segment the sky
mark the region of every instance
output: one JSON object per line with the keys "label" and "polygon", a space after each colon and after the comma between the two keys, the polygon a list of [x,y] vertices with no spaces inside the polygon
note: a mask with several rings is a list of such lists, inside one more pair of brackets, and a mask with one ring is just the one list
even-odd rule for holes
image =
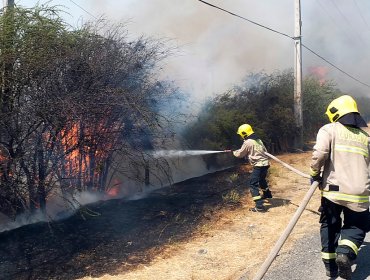
{"label": "sky", "polygon": [[[206,5],[197,0],[40,0],[14,0],[17,6],[32,7],[37,4],[62,5],[64,10],[68,12],[64,17],[67,22],[74,26],[79,26],[83,23],[102,16],[113,22],[125,22],[130,36],[144,36],[161,39],[169,39],[171,43],[179,47],[179,52],[167,60],[164,69],[164,77],[175,82],[186,92],[190,93],[194,100],[202,101],[223,92],[241,81],[248,73],[264,71],[270,73],[276,70],[294,69],[294,44],[293,40]],[[364,83],[370,85],[369,65],[370,61],[370,0],[301,0],[302,20],[302,43],[343,71]],[[208,2],[253,21],[293,37],[294,33],[294,0],[208,0]],[[370,87],[353,80],[324,61],[303,48],[302,57],[303,75],[315,74],[321,79],[332,79],[342,91],[355,95],[369,95]]]}

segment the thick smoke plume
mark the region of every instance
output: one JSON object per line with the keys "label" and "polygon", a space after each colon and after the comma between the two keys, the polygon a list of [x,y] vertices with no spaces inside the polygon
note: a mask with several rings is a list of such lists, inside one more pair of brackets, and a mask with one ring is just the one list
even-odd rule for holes
{"label": "thick smoke plume", "polygon": [[[292,40],[205,5],[198,1],[167,0],[153,1],[149,0],[137,1],[124,1],[119,4],[115,1],[102,1],[96,0],[85,6],[96,15],[104,14],[107,18],[127,22],[129,31],[133,35],[144,34],[148,36],[170,38],[180,46],[181,54],[173,58],[166,67],[166,74],[172,79],[176,79],[192,93],[199,100],[212,96],[239,82],[247,73],[252,72],[282,70],[294,67],[294,45]],[[301,1],[302,9],[302,42],[334,64],[364,82],[370,84],[367,72],[370,56],[370,2],[365,0],[347,1],[343,0],[335,1],[319,0],[315,1]],[[263,1],[249,0],[235,0],[231,1],[211,0],[209,2],[242,16],[289,35],[294,36],[294,1],[284,1],[268,0]],[[303,67],[304,75],[309,75],[314,67],[327,67],[328,71],[323,79],[333,79],[343,91],[351,92],[356,95],[366,95],[369,89],[351,79],[303,48]]]}

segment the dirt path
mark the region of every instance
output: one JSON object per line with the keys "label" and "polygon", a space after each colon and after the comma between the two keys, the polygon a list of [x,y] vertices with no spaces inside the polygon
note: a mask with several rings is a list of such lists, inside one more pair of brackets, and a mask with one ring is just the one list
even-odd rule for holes
{"label": "dirt path", "polygon": [[[149,263],[141,265],[130,271],[112,274],[108,273],[100,277],[84,277],[78,279],[85,280],[95,279],[108,280],[125,279],[146,280],[150,279],[163,280],[194,280],[237,279],[245,274],[247,279],[251,279],[261,265],[293,215],[309,187],[308,180],[299,176],[277,163],[271,162],[269,181],[274,197],[267,213],[254,213],[249,211],[251,204],[251,198],[247,192],[240,199],[240,207],[220,209],[214,217],[210,217],[209,222],[202,225],[190,240],[175,242],[167,245],[166,249],[159,254]],[[316,192],[281,251],[280,255],[288,254],[292,249],[293,243],[305,236],[310,236],[318,232],[318,222],[319,192]],[[278,157],[283,161],[306,173],[308,172],[308,165],[311,152],[297,154],[286,154]],[[319,247],[313,250],[320,251]],[[247,167],[244,172],[249,172]]]}

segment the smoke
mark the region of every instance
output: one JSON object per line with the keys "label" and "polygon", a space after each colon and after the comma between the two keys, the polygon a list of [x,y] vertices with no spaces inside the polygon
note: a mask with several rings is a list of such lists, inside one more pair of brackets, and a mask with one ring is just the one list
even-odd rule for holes
{"label": "smoke", "polygon": [[73,194],[63,196],[60,192],[50,195],[47,201],[45,213],[38,209],[34,213],[26,212],[16,216],[14,220],[8,217],[0,212],[0,232],[11,230],[27,225],[42,222],[50,222],[65,219],[73,215],[78,211],[84,212],[88,215],[100,215],[89,209],[88,205],[95,202],[113,199],[125,198],[127,200],[137,200],[145,197],[149,193],[143,192],[138,192],[138,190],[143,188],[138,182],[134,182],[127,179],[124,185],[119,185],[113,188],[113,192],[101,193],[85,191],[81,192],[76,192]]}
{"label": "smoke", "polygon": [[26,225],[41,222],[48,222],[63,219],[68,217],[74,214],[82,206],[105,198],[100,194],[88,192],[77,192],[68,196],[63,196],[59,193],[55,193],[50,196],[47,202],[46,207],[45,214],[39,209],[32,213],[28,212],[19,215],[13,220],[6,216],[0,213],[0,232],[17,228]]}
{"label": "smoke", "polygon": [[[366,1],[328,1],[317,0],[315,5],[306,4],[303,8],[306,8],[307,12],[303,15],[303,20],[306,19],[303,30],[303,43],[317,51],[321,55],[334,64],[346,72],[364,82],[370,84],[366,69],[369,62],[370,54],[370,31],[369,22],[365,22],[370,15],[370,3]],[[369,89],[355,81],[321,60],[311,54],[306,52],[303,62],[305,69],[320,68],[327,68],[327,72],[323,77],[335,81],[340,89],[349,93],[360,96],[367,95]]]}
{"label": "smoke", "polygon": [[[137,37],[144,35],[148,37],[171,39],[175,45],[179,45],[179,52],[168,61],[164,68],[164,77],[177,82],[185,90],[192,93],[193,100],[202,101],[223,91],[236,84],[249,73],[254,72],[294,69],[294,44],[292,40],[277,34],[221,11],[210,7],[196,0],[187,1],[179,0],[128,0],[122,1],[80,0],[77,6],[72,3],[67,4],[61,0],[21,0],[20,5],[31,6],[48,2],[61,5],[70,9],[67,19],[73,26],[79,26],[83,23],[103,16],[111,21],[126,23],[130,36]],[[313,1],[301,1],[302,21],[302,42],[320,55],[346,72],[366,83],[370,83],[367,73],[370,55],[370,2],[366,0],[347,1],[343,0],[317,0]],[[295,14],[294,1],[290,0],[235,0],[231,1],[209,0],[210,3],[221,7],[234,13],[294,37],[294,18]],[[340,89],[360,95],[367,95],[368,88],[362,85],[335,69],[324,61],[303,48],[303,74],[308,75],[311,67],[328,67],[328,72],[325,78],[336,82]]]}
{"label": "smoke", "polygon": [[[153,1],[125,1],[120,4],[112,0],[103,2],[96,0],[87,7],[96,14],[104,14],[107,18],[119,21],[129,22],[128,29],[131,34],[173,39],[180,47],[181,52],[167,63],[165,75],[177,82],[192,93],[195,99],[200,100],[211,97],[237,83],[249,72],[284,70],[294,67],[294,45],[292,40],[269,31],[206,5],[198,1],[167,0]],[[367,67],[370,55],[370,1],[347,1],[343,0],[335,1],[316,0],[318,1],[302,1],[302,42],[332,63],[368,84]],[[235,0],[231,1],[211,0],[209,2],[249,19],[289,35],[294,36],[294,1],[286,1],[267,0],[263,1],[249,0]],[[317,67],[327,67],[328,71],[324,78],[336,82],[339,88],[345,91],[354,91],[358,95],[365,95],[369,90],[303,48],[303,69],[304,75],[310,74],[310,69]]]}
{"label": "smoke", "polygon": [[[199,1],[162,0],[160,1],[127,1],[118,8],[115,1],[116,9],[111,9],[109,4],[98,1],[93,1],[92,10],[99,14],[103,14],[108,18],[123,22],[129,22],[127,26],[131,35],[144,35],[156,38],[165,38],[172,39],[175,44],[179,46],[179,53],[168,60],[165,68],[164,77],[172,80],[176,80],[180,86],[192,93],[192,97],[200,101],[214,95],[238,82],[250,70],[275,70],[279,64],[284,64],[284,68],[293,66],[286,63],[286,57],[290,56],[289,60],[293,64],[293,54],[289,54],[288,48],[293,43],[274,35],[270,37],[268,32],[251,26],[236,18],[206,6]],[[229,4],[224,1],[212,1],[216,4],[223,5],[237,12],[242,6],[246,16],[257,17],[262,15],[265,24],[271,24],[271,19],[265,16],[263,8],[252,6],[248,7],[241,1],[233,1]],[[284,10],[278,7],[275,12],[280,13],[279,17],[284,18],[286,14]],[[277,51],[269,51],[272,44],[275,48],[283,51],[276,56]],[[284,26],[278,24],[281,28],[287,30],[288,24]]]}

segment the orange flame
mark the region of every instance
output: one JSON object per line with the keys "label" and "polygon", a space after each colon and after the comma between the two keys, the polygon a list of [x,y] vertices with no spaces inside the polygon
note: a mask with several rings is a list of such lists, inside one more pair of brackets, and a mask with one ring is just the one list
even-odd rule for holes
{"label": "orange flame", "polygon": [[317,78],[318,78],[319,82],[321,85],[325,83],[326,79],[326,77],[329,71],[328,67],[322,66],[312,66],[314,67],[309,67],[308,70],[309,73]]}
{"label": "orange flame", "polygon": [[[116,134],[112,133],[113,128],[115,131],[121,127],[119,125],[107,126],[102,122],[102,123],[91,124],[82,126],[79,122],[71,123],[71,127],[62,131],[61,135],[63,150],[65,155],[65,162],[64,167],[70,178],[81,178],[82,175],[84,182],[89,181],[94,182],[93,189],[98,189],[99,175],[103,171],[104,164],[108,157],[112,148],[118,140]],[[112,189],[111,192],[115,192]]]}

